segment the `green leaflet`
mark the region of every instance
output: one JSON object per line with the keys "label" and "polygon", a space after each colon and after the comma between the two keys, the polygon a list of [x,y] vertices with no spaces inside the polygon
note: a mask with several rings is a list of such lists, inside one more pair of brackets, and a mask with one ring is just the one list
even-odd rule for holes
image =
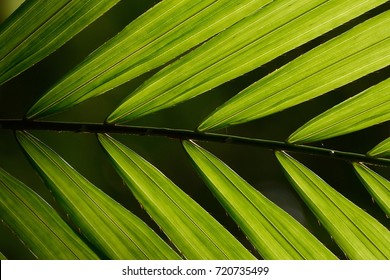
{"label": "green leaflet", "polygon": [[120,0],[59,0],[55,1],[39,0],[29,0],[24,2],[15,12],[0,25],[0,85],[20,73],[24,71],[57,49],[116,4]]}
{"label": "green leaflet", "polygon": [[353,97],[337,105],[311,120],[296,131],[288,138],[288,142],[293,143],[301,143],[318,141],[353,132],[390,120],[390,78],[380,83]]}
{"label": "green leaflet", "polygon": [[360,163],[353,163],[353,166],[359,177],[370,193],[378,204],[383,210],[388,217],[390,217],[390,182],[381,176],[364,165]]}
{"label": "green leaflet", "polygon": [[65,210],[69,215],[71,219],[85,236],[110,259],[179,259],[178,255],[153,231],[138,218],[93,185],[78,173],[53,151],[48,147],[30,134],[22,132],[17,132],[17,139],[26,152],[41,175],[52,191],[58,202]]}
{"label": "green leaflet", "polygon": [[372,149],[367,153],[369,156],[373,156],[377,157],[381,156],[386,157],[390,156],[390,137],[380,143]]}
{"label": "green leaflet", "polygon": [[331,235],[339,246],[350,259],[361,259],[365,260],[372,259],[390,259],[390,234],[387,228],[386,228],[375,219],[336,191],[309,169],[288,155],[283,152],[276,152],[276,156],[284,169],[287,176],[298,193]]}
{"label": "green leaflet", "polygon": [[0,169],[0,216],[18,236],[30,251],[39,259],[99,259],[96,255],[62,219],[52,207],[45,201],[28,187],[13,177],[2,169]]}
{"label": "green leaflet", "polygon": [[220,160],[205,150],[195,144],[185,141],[183,145],[185,149],[192,159],[195,165],[213,193],[232,217],[242,230],[248,237],[250,241],[265,259],[338,259],[306,229],[287,213],[265,197],[251,186]]}
{"label": "green leaflet", "polygon": [[122,144],[108,136],[102,135],[98,135],[100,142],[112,160],[118,172],[131,190],[137,199],[153,219],[187,259],[254,259],[254,256],[251,254],[221,225],[208,213],[157,169],[138,155]]}
{"label": "green leaflet", "polygon": [[7,260],[7,259],[4,255],[4,254],[0,252],[0,260]]}
{"label": "green leaflet", "polygon": [[328,1],[322,0],[276,0],[221,33],[190,53],[159,72],[147,81],[130,96],[108,117],[107,121],[111,123],[123,123],[142,116],[174,105],[194,97],[230,80],[250,71],[332,29],[386,1],[376,1],[350,0],[344,1],[332,0]]}
{"label": "green leaflet", "polygon": [[213,113],[200,125],[199,130],[208,130],[246,122],[269,115],[319,96],[377,70],[389,65],[390,61],[390,15],[390,10],[374,17],[331,40],[317,47],[253,84],[232,98]]}
{"label": "green leaflet", "polygon": [[171,60],[211,37],[270,2],[272,0],[245,0],[241,1],[221,0],[163,0],[130,24],[119,34],[102,46],[86,59],[68,75],[59,82],[32,107],[27,114],[28,118],[44,117],[72,106],[92,97],[99,95]]}

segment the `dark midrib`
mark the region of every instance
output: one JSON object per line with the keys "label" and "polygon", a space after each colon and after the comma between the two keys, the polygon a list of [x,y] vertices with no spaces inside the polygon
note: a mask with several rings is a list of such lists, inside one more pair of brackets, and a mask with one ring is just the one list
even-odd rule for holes
{"label": "dark midrib", "polygon": [[166,137],[179,140],[193,140],[205,142],[211,142],[232,144],[241,145],[254,146],[272,150],[281,150],[291,152],[307,154],[337,159],[352,162],[361,162],[374,165],[386,166],[390,166],[390,159],[372,157],[362,154],[335,150],[305,145],[297,145],[279,141],[250,138],[224,134],[206,133],[182,129],[177,129],[135,126],[130,126],[106,124],[86,123],[50,122],[19,120],[0,120],[0,130],[41,130],[63,132],[88,133],[113,133],[142,136]]}

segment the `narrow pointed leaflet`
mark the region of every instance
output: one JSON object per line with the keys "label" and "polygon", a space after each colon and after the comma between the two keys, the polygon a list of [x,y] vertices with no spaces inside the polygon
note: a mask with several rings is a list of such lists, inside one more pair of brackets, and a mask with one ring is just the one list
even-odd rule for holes
{"label": "narrow pointed leaflet", "polygon": [[246,73],[348,21],[387,1],[372,1],[304,0],[300,1],[290,0],[276,0],[222,32],[194,50],[160,71],[142,85],[121,104],[108,118],[108,122],[117,124],[127,122],[131,120],[174,105],[199,95],[219,85]]}
{"label": "narrow pointed leaflet", "polygon": [[57,201],[64,209],[74,224],[79,228],[81,233],[104,254],[110,259],[179,259],[179,257],[164,241],[141,220],[92,184],[64,161],[61,157],[39,140],[30,134],[23,132],[17,132],[17,139],[48,186],[53,193]]}
{"label": "narrow pointed leaflet", "polygon": [[361,180],[373,198],[383,210],[388,217],[390,217],[390,182],[366,166],[360,163],[353,163],[353,167]]}
{"label": "narrow pointed leaflet", "polygon": [[324,94],[373,72],[383,68],[390,64],[390,18],[390,11],[387,11],[362,23],[333,39],[315,48],[258,81],[242,91],[218,108],[199,126],[199,130],[209,130],[246,122],[266,116],[286,109]]}
{"label": "narrow pointed leaflet", "polygon": [[144,159],[130,149],[109,136],[99,134],[98,137],[102,145],[107,152],[118,172],[126,183],[137,199],[165,234],[169,237],[172,242],[187,259],[254,259],[254,256],[235,238],[205,210],[158,170]]}
{"label": "narrow pointed leaflet", "polygon": [[30,0],[24,2],[15,12],[0,25],[0,85],[10,79],[29,68],[53,52],[94,21],[116,4],[120,0],[58,0],[54,1],[40,0]]}
{"label": "narrow pointed leaflet", "polygon": [[77,259],[98,259],[98,257],[70,227],[51,206],[27,186],[0,168],[0,218],[9,226],[28,249],[39,259],[53,259],[57,260],[62,259],[68,260]]}
{"label": "narrow pointed leaflet", "polygon": [[363,260],[378,259],[390,259],[390,233],[387,228],[363,210],[336,191],[313,172],[290,156],[283,152],[276,151],[276,156],[285,171],[286,175],[298,193],[306,204],[316,216],[334,240],[343,251],[349,259],[359,259]]}
{"label": "narrow pointed leaflet", "polygon": [[157,4],[127,26],[116,36],[107,42],[90,55],[84,61],[46,93],[27,113],[27,118],[34,118],[43,117],[58,112],[103,93],[168,62],[242,19],[272,1],[270,0],[245,0],[241,1],[221,0],[164,0]]}
{"label": "narrow pointed leaflet", "polygon": [[337,257],[331,252],[306,229],[297,221],[287,213],[264,196],[251,186],[219,159],[194,143],[184,141],[183,146],[193,161],[195,166],[199,171],[201,176],[205,181],[214,195],[220,202],[228,213],[235,221],[243,232],[258,251],[265,259],[337,259]]}
{"label": "narrow pointed leaflet", "polygon": [[295,132],[288,138],[288,142],[293,143],[302,143],[319,141],[360,130],[377,124],[385,122],[390,120],[390,78],[349,99],[337,105],[309,121]]}
{"label": "narrow pointed leaflet", "polygon": [[377,145],[367,153],[367,154],[371,156],[378,157],[382,156],[385,157],[389,157],[390,155],[390,137],[389,137]]}

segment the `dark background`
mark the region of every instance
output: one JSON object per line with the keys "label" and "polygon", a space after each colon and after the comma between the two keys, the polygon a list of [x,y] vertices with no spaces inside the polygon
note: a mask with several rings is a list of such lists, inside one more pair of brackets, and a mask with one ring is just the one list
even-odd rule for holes
{"label": "dark background", "polygon": [[[54,53],[19,76],[0,86],[0,119],[21,119],[26,111],[57,81],[91,52],[158,1],[147,0],[141,1],[123,0],[102,17]],[[295,217],[338,255],[343,258],[342,253],[295,193],[285,177],[272,151],[259,148],[212,143],[199,143],[219,157],[252,185]],[[369,17],[389,8],[390,4],[386,4],[337,29],[308,43],[241,77],[229,82],[194,99],[135,121],[129,124],[161,127],[195,129],[200,122],[218,106],[252,83],[308,50],[348,29]],[[159,233],[159,230],[141,208],[128,189],[116,173],[93,134],[61,133],[40,131],[32,133],[49,145],[89,180],[127,208],[141,217]],[[165,138],[118,135],[113,136],[137,152],[158,168],[214,216],[252,250],[244,236],[213,197],[192,166],[179,141]],[[308,120],[334,105],[390,76],[390,68],[388,67],[316,99],[279,113],[259,120],[225,129],[218,132],[250,137],[282,141]],[[349,163],[332,159],[294,154],[294,156],[318,174],[336,189],[389,227],[389,221],[377,205],[372,203],[370,196],[358,179]],[[102,122],[124,98],[155,72],[155,70],[131,81],[101,96],[85,102],[65,112],[49,118],[46,120],[87,122]],[[12,131],[0,130],[0,167],[4,169],[36,191],[56,208],[58,208],[43,183],[25,158],[15,139]],[[390,127],[389,122],[354,133],[314,144],[327,148],[364,153],[390,135]],[[9,259],[29,259],[33,257],[6,225],[0,224],[0,249]],[[6,17],[5,0],[0,0],[0,22]],[[389,180],[390,176],[389,168],[373,168]]]}

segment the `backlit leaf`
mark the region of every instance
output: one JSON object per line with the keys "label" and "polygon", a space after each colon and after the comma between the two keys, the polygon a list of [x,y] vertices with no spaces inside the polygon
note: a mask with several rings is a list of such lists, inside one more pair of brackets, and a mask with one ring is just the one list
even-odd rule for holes
{"label": "backlit leaf", "polygon": [[27,69],[60,47],[87,26],[116,4],[120,0],[58,0],[54,1],[40,0],[30,0],[24,2],[15,12],[0,25],[0,84],[1,84]]}
{"label": "backlit leaf", "polygon": [[85,236],[106,255],[109,259],[179,259],[178,255],[153,231],[142,221],[122,206],[89,182],[70,166],[57,154],[38,139],[27,133],[21,132],[17,132],[17,139],[32,161],[37,170],[45,181],[59,203],[66,211],[71,219]]}
{"label": "backlit leaf", "polygon": [[98,138],[112,160],[115,167],[134,195],[148,213],[181,252],[188,259],[254,259],[253,255],[221,225],[208,213],[185,193],[153,166],[134,152],[109,136],[99,135]]}
{"label": "backlit leaf", "polygon": [[286,174],[297,192],[323,225],[349,259],[390,259],[390,231],[367,213],[336,191],[309,169],[282,151],[275,153]]}
{"label": "backlit leaf", "polygon": [[385,157],[389,157],[390,155],[390,137],[380,143],[367,153],[369,154],[367,155],[378,157],[382,156]]}
{"label": "backlit leaf", "polygon": [[390,11],[385,12],[362,23],[348,31],[308,52],[253,84],[229,100],[208,117],[199,127],[201,131],[213,128],[218,128],[246,122],[266,116],[296,105],[319,96],[353,81],[390,64],[390,15]]}
{"label": "backlit leaf", "polygon": [[166,63],[211,37],[270,2],[272,0],[244,0],[240,1],[222,0],[165,0],[160,2],[127,26],[124,30],[89,56],[68,75],[59,82],[34,105],[26,115],[30,118],[43,117],[70,107],[92,97],[97,96],[159,66]]}
{"label": "backlit leaf", "polygon": [[375,172],[364,165],[359,163],[352,163],[359,177],[377,203],[381,207],[388,217],[390,217],[390,182]]}
{"label": "backlit leaf", "polygon": [[62,219],[51,206],[27,186],[0,168],[0,218],[12,229],[31,252],[39,259],[99,259],[96,255],[81,239]]}
{"label": "backlit leaf", "polygon": [[337,105],[311,120],[295,132],[288,138],[288,142],[293,143],[311,142],[318,141],[353,132],[390,120],[390,79],[386,80],[351,98]]}
{"label": "backlit leaf", "polygon": [[264,196],[251,186],[220,160],[205,150],[195,144],[185,141],[183,144],[185,149],[192,159],[195,165],[212,192],[224,207],[227,212],[236,222],[262,256],[266,259],[338,259],[306,229],[287,213]]}
{"label": "backlit leaf", "polygon": [[300,1],[290,0],[274,1],[255,13],[243,19],[182,58],[163,69],[146,82],[131,95],[108,117],[107,121],[111,123],[123,123],[139,117],[174,105],[194,97],[256,68],[289,51],[313,39],[386,1],[372,1],[304,0]]}

